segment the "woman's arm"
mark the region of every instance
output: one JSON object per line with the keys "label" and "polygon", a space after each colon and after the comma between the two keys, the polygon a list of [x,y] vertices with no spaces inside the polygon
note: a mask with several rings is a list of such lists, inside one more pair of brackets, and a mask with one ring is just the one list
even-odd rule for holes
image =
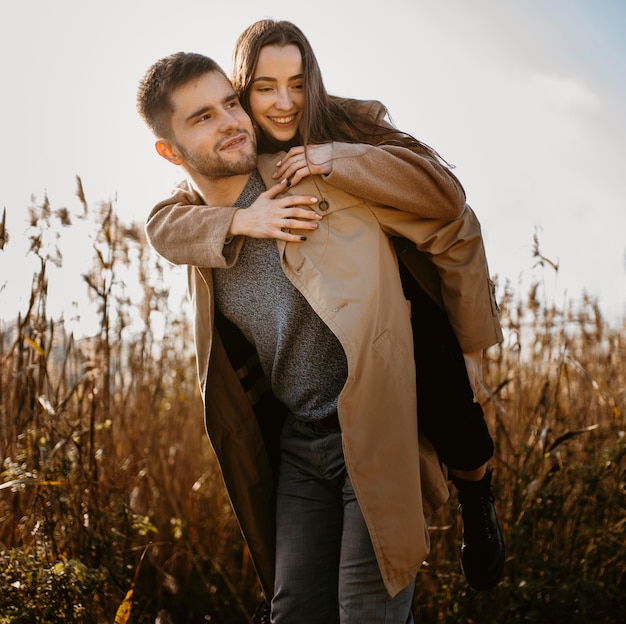
{"label": "woman's arm", "polygon": [[452,219],[461,215],[465,207],[466,197],[463,187],[449,169],[430,156],[416,153],[408,148],[390,145],[375,146],[343,143],[333,143],[332,172],[324,177],[329,183],[370,201],[392,206],[425,218]]}
{"label": "woman's arm", "polygon": [[395,145],[373,145],[335,142],[326,144],[310,146],[306,149],[300,146],[291,149],[279,163],[273,179],[289,178],[294,186],[304,177],[313,174],[323,175],[326,181],[336,187],[369,201],[391,206],[424,218],[451,219],[460,216],[464,208],[466,196],[462,185],[446,166],[427,153],[419,153],[409,148]]}
{"label": "woman's arm", "polygon": [[146,222],[145,229],[148,241],[158,254],[174,265],[191,265],[200,267],[227,268],[235,263],[244,238],[233,239],[230,244],[226,244],[228,233],[234,213],[239,208],[231,207],[212,208],[205,205],[202,198],[186,181],[175,188],[171,196],[156,205],[152,210]]}
{"label": "woman's arm", "polygon": [[[148,240],[157,253],[173,264],[183,264],[209,268],[230,268],[236,261],[245,237],[282,239],[288,242],[300,242],[306,239],[304,232],[316,229],[321,216],[307,207],[316,203],[317,197],[294,195],[279,198],[275,197],[286,189],[286,180],[262,193],[248,208],[206,206],[203,199],[187,181],[177,186],[171,196],[154,207],[147,220],[145,228]],[[298,234],[290,233],[290,228],[298,229]]]}
{"label": "woman's arm", "polygon": [[365,199],[400,209],[425,218],[452,219],[462,215],[466,201],[464,189],[447,164],[432,149],[394,127],[387,118],[387,109],[382,103],[374,100],[336,99],[340,108],[354,123],[354,128],[344,131],[345,138],[333,137],[334,141],[319,145],[309,145],[306,149],[301,146],[292,148],[277,167],[274,179],[289,178],[295,186],[305,175],[322,174],[326,181],[336,187]]}

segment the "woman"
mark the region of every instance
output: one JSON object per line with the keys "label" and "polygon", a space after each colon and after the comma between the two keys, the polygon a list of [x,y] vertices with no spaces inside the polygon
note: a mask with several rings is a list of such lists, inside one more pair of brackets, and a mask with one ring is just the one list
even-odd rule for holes
{"label": "woman", "polygon": [[[306,37],[295,25],[284,21],[262,20],[253,24],[241,34],[235,46],[232,82],[241,102],[256,124],[259,153],[288,152],[279,162],[273,177],[278,180],[288,178],[294,185],[310,174],[322,174],[329,183],[356,195],[408,210],[423,217],[449,219],[472,213],[465,205],[465,197],[460,183],[434,150],[386,121],[387,109],[379,102],[341,98],[327,94],[315,55]],[[482,349],[462,353],[446,317],[402,267],[406,294],[413,304],[413,323],[418,382],[419,412],[420,425],[434,444],[458,488],[465,525],[462,559],[468,582],[477,589],[491,589],[501,578],[504,552],[490,489],[491,472],[486,464],[494,450],[479,404],[473,401],[481,380]],[[433,201],[429,193],[435,185],[449,202]],[[489,514],[489,527],[482,520],[485,512]],[[442,398],[452,396],[446,405]]]}

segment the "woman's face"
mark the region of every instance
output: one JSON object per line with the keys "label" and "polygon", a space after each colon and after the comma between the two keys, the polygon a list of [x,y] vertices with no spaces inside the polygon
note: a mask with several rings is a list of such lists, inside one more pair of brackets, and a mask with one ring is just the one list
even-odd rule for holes
{"label": "woman's face", "polygon": [[285,46],[269,45],[261,49],[251,85],[249,96],[250,112],[255,122],[268,137],[280,142],[290,141],[296,136],[305,102],[305,89],[302,58],[299,48],[292,43]]}

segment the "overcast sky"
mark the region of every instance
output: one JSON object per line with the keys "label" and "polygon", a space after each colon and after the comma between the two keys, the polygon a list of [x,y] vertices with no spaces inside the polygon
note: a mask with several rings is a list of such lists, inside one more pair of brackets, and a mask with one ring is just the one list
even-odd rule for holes
{"label": "overcast sky", "polygon": [[619,0],[368,0],[289,3],[267,0],[219,1],[111,0],[97,3],[84,0],[3,1],[3,35],[0,39],[0,61],[2,81],[0,177],[0,208],[6,207],[11,243],[0,258],[0,317],[24,299],[18,285],[30,284],[30,277],[15,272],[23,253],[26,209],[33,194],[39,203],[47,192],[52,206],[76,209],[75,176],[81,175],[89,202],[113,199],[122,218],[143,221],[153,205],[166,194],[183,173],[156,155],[152,138],[134,110],[137,81],[152,62],[179,49],[211,55],[230,72],[232,47],[238,34],[253,21],[265,17],[292,20],[305,32],[317,52],[328,90],[339,95],[383,100],[397,125],[436,148],[455,168],[482,223],[492,273],[520,288],[541,274],[533,269],[532,240],[537,231],[544,255],[560,263],[558,277],[550,270],[543,276],[547,294],[558,302],[578,300],[584,291],[597,296],[605,312],[613,319],[626,318],[626,174],[626,4]]}

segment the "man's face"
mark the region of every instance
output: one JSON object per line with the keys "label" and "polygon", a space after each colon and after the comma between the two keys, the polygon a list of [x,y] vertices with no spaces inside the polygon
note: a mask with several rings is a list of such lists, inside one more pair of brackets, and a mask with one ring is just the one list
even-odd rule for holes
{"label": "man's face", "polygon": [[227,78],[218,72],[209,72],[175,90],[171,96],[173,111],[171,119],[173,138],[171,142],[163,141],[171,150],[171,156],[165,156],[176,164],[182,164],[191,173],[197,173],[209,179],[214,179],[251,173],[256,168],[256,140],[251,121],[241,106]]}

